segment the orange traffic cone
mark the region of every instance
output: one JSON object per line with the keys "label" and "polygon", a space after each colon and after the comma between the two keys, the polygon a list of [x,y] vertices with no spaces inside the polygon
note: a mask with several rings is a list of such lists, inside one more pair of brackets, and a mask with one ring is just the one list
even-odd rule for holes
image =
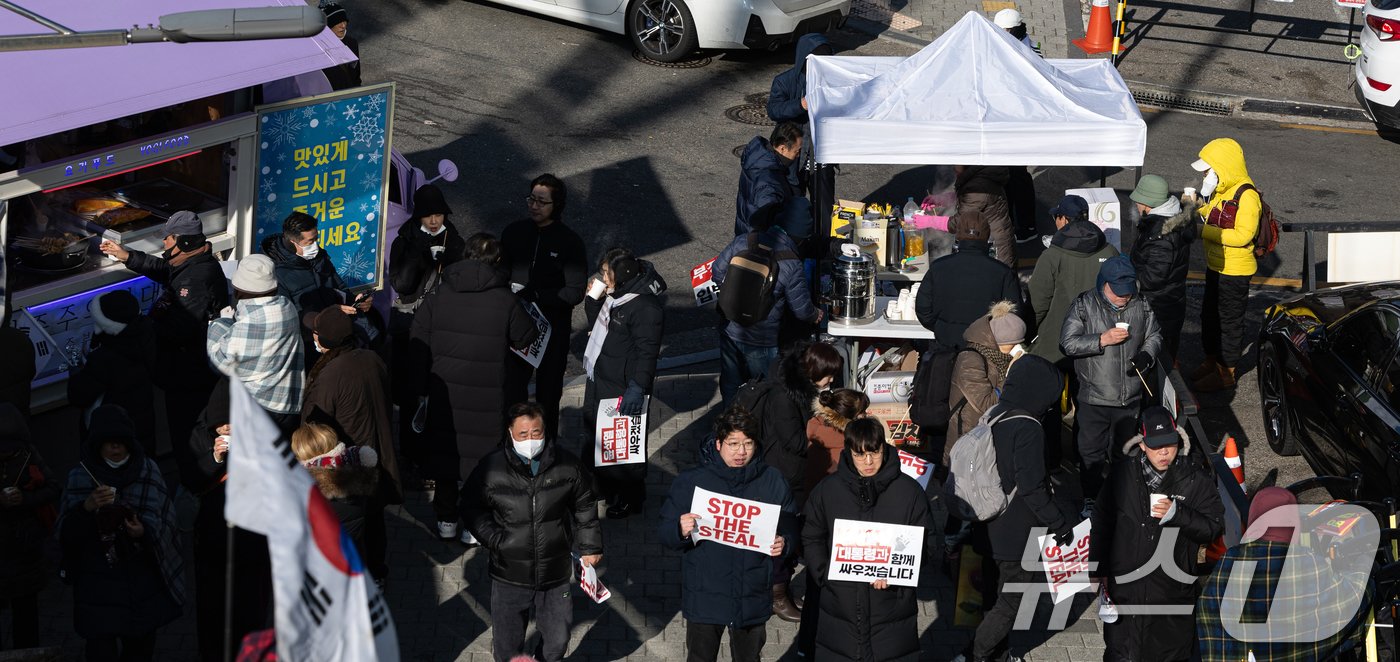
{"label": "orange traffic cone", "polygon": [[1111,0],[1093,0],[1088,28],[1085,37],[1071,41],[1087,54],[1096,54],[1108,52],[1112,49],[1113,33],[1111,15],[1109,7]]}
{"label": "orange traffic cone", "polygon": [[1245,483],[1245,477],[1241,459],[1236,443],[1232,436],[1227,436],[1225,440],[1223,456],[1226,464],[1230,469],[1242,492],[1248,493]]}

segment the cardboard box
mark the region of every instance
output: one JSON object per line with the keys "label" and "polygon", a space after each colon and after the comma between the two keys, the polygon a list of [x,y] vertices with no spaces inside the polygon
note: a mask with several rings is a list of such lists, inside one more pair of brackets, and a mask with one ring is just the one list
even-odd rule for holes
{"label": "cardboard box", "polygon": [[833,207],[831,230],[831,237],[840,236],[846,225],[855,220],[862,217],[866,208],[866,204],[862,202],[839,199]]}
{"label": "cardboard box", "polygon": [[883,403],[898,403],[906,407],[909,400],[909,396],[912,391],[915,371],[877,371],[867,379],[865,386],[865,392],[872,404]]}
{"label": "cardboard box", "polygon": [[919,438],[918,427],[909,416],[910,408],[907,403],[884,403],[873,404],[867,409],[867,413],[881,422],[885,429],[887,441],[896,446],[913,452],[923,450],[926,444]]}

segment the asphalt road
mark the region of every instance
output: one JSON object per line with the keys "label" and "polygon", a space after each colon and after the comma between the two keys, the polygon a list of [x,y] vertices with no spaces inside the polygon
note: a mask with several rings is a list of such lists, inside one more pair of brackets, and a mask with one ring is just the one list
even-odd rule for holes
{"label": "asphalt road", "polygon": [[[655,263],[672,288],[663,354],[671,356],[714,348],[713,314],[693,308],[688,292],[688,269],[714,256],[730,238],[738,163],[732,150],[770,129],[731,121],[724,111],[768,90],[772,77],[791,64],[791,48],[772,53],[737,52],[718,54],[708,66],[690,69],[661,68],[636,62],[625,38],[491,5],[463,0],[388,0],[353,7],[351,29],[360,38],[366,82],[397,82],[394,145],[427,171],[440,158],[453,158],[462,169],[461,179],[444,187],[458,227],[465,232],[496,231],[523,215],[528,181],[541,171],[561,175],[571,188],[566,221],[584,236],[594,257],[610,246],[625,244]],[[1395,220],[1391,196],[1398,147],[1367,132],[1295,127],[1276,122],[1213,117],[1173,112],[1148,112],[1149,144],[1144,172],[1165,175],[1176,189],[1200,181],[1189,166],[1202,144],[1215,137],[1230,136],[1244,144],[1251,172],[1278,215],[1298,220]],[[1263,442],[1253,375],[1247,372],[1234,398],[1207,399],[1202,403],[1213,434],[1229,430],[1247,444],[1246,463],[1254,483],[1270,468],[1286,468],[1275,480],[1285,483],[1308,474],[1299,460],[1276,462]],[[841,196],[896,202],[925,191],[938,176],[937,169],[847,165],[837,180]],[[1052,168],[1038,176],[1040,205],[1047,210],[1066,188],[1097,184],[1098,169]],[[1296,279],[1301,273],[1301,237],[1286,235],[1260,274]],[[865,55],[912,54],[910,46],[843,31],[834,37],[843,50]],[[1109,183],[1125,193],[1133,186],[1129,172],[1110,172]],[[1274,290],[1256,296],[1256,311],[1282,294]],[[1183,346],[1194,347],[1194,327],[1189,324]],[[1199,358],[1188,354],[1181,361],[1188,368]]]}

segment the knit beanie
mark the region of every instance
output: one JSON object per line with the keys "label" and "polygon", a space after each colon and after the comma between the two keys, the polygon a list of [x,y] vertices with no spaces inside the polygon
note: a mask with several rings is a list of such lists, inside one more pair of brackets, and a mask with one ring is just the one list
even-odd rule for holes
{"label": "knit beanie", "polygon": [[327,27],[333,27],[343,22],[348,22],[348,14],[342,6],[336,3],[328,3],[321,8],[326,17],[326,23]]}
{"label": "knit beanie", "polygon": [[251,294],[270,294],[276,291],[278,284],[275,277],[275,265],[269,256],[261,254],[253,254],[240,260],[232,280],[232,284],[235,289]]}
{"label": "knit beanie", "polygon": [[1007,301],[1003,301],[995,303],[990,312],[989,324],[993,335],[998,345],[1013,345],[1022,343],[1025,339],[1026,327],[1025,323],[1019,315],[1015,314],[1015,305]]}
{"label": "knit beanie", "polygon": [[96,446],[109,441],[119,441],[125,443],[130,451],[137,451],[135,426],[125,409],[117,405],[102,405],[94,409],[89,419],[87,443],[91,446]]}
{"label": "knit beanie", "polygon": [[90,300],[88,308],[97,328],[101,333],[112,336],[116,336],[126,329],[128,325],[140,316],[140,306],[134,295],[125,290],[113,290]]}
{"label": "knit beanie", "polygon": [[452,211],[446,202],[442,192],[436,185],[428,184],[417,189],[414,195],[414,203],[413,218],[420,219],[426,216],[437,214],[451,215]]}

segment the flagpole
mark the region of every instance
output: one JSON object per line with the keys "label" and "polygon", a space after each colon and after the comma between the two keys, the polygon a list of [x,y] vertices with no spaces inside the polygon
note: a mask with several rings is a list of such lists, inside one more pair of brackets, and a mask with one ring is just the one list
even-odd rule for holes
{"label": "flagpole", "polygon": [[224,649],[223,658],[224,662],[233,662],[232,596],[234,583],[233,561],[234,551],[234,526],[226,522],[226,560],[224,614]]}

